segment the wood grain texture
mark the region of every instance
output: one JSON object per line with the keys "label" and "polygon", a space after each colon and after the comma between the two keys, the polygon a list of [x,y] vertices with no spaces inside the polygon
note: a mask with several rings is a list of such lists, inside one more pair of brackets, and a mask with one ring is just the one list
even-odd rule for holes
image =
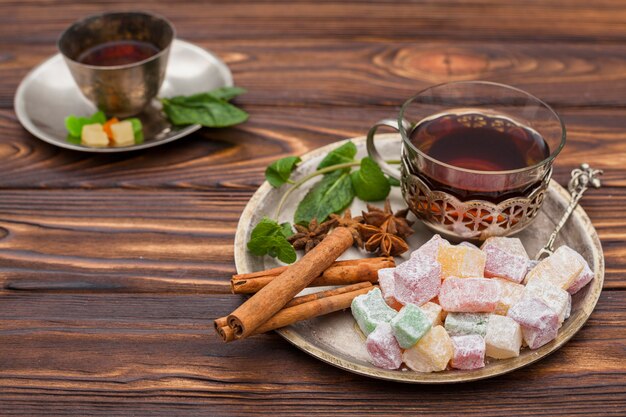
{"label": "wood grain texture", "polygon": [[[214,2],[22,0],[0,0],[0,403],[0,416],[119,416],[392,415],[534,416],[581,415],[624,416],[626,407],[626,167],[626,1],[588,0],[504,2],[495,0],[463,1],[272,1]],[[229,295],[229,276],[235,272],[232,243],[241,211],[263,179],[264,166],[281,156],[303,153],[343,138],[363,135],[376,120],[395,115],[402,101],[418,90],[440,82],[479,78],[516,85],[554,104],[568,127],[568,144],[556,162],[554,178],[566,184],[570,170],[584,160],[606,171],[603,189],[589,191],[582,203],[599,232],[607,267],[604,292],[587,325],[562,349],[530,367],[490,380],[452,386],[407,386],[364,378],[330,367],[293,348],[274,334],[259,336],[235,345],[225,345],[214,336],[211,320],[234,310],[243,298]],[[21,128],[12,109],[14,90],[28,70],[56,51],[55,39],[72,21],[91,13],[133,9],[151,10],[172,19],[180,36],[215,52],[232,68],[236,83],[250,90],[237,102],[252,114],[249,122],[233,129],[203,130],[183,140],[154,149],[117,155],[93,155],[59,149],[33,138]]]}

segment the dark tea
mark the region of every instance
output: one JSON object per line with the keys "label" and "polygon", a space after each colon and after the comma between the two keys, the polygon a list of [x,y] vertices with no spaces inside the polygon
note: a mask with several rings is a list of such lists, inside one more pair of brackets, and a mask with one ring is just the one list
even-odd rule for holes
{"label": "dark tea", "polygon": [[78,56],[77,61],[86,65],[101,66],[115,66],[131,64],[142,61],[151,57],[158,53],[159,49],[153,44],[146,42],[130,40],[123,40],[119,41],[113,41],[100,44],[92,47],[84,51]]}
{"label": "dark tea", "polygon": [[[538,164],[550,155],[549,147],[540,134],[532,129],[503,116],[495,116],[478,113],[463,112],[437,115],[420,122],[413,130],[410,137],[411,143],[422,152],[436,160],[455,167],[484,172],[517,170]],[[416,174],[426,181],[433,190],[441,189],[462,199],[475,198],[487,199],[493,202],[499,202],[507,198],[526,194],[529,188],[536,184],[525,184],[521,186],[508,187],[507,184],[495,183],[502,177],[494,174],[492,183],[489,175],[475,175],[464,173],[453,172],[441,166],[436,166],[429,170],[425,170]]]}

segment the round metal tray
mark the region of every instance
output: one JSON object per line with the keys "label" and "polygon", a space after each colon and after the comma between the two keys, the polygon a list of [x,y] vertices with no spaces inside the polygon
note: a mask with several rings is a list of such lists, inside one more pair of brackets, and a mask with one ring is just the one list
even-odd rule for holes
{"label": "round metal tray", "polygon": [[[362,334],[355,329],[355,323],[349,311],[339,312],[294,324],[276,332],[298,348],[327,363],[354,373],[382,379],[411,383],[452,383],[478,380],[510,372],[535,362],[560,348],[581,329],[592,312],[601,293],[604,276],[604,260],[601,245],[595,229],[584,210],[579,206],[561,232],[555,246],[566,244],[581,253],[595,273],[594,280],[572,297],[572,315],[564,323],[556,339],[536,350],[522,349],[519,357],[505,360],[489,360],[484,368],[472,371],[450,370],[434,373],[419,373],[407,369],[393,370],[380,369],[369,363]],[[272,216],[284,189],[274,189],[266,181],[252,197],[242,214],[235,237],[235,260],[238,273],[247,273],[277,266],[278,262],[271,258],[251,255],[246,249],[246,243],[253,227],[264,216]],[[568,203],[569,193],[555,182],[551,181],[547,195],[539,215],[529,227],[516,235],[522,240],[530,256],[534,256],[545,243]],[[301,176],[314,171],[319,162],[329,151],[345,142],[341,141],[315,150],[303,156],[303,161],[298,168],[297,175]],[[381,152],[385,158],[397,159],[400,151],[400,137],[395,134],[377,136]],[[315,180],[291,196],[280,216],[279,221],[292,221],[296,206]],[[408,242],[413,250],[429,239],[433,233],[417,221],[414,227],[415,233]],[[394,187],[390,196],[394,210],[405,206],[398,187]],[[365,137],[351,139],[359,150],[358,156],[365,156]],[[365,256],[357,249],[351,248],[339,259],[349,259]],[[355,199],[351,207],[354,214],[365,208],[364,203]],[[396,263],[404,261],[396,257]],[[313,291],[308,289],[304,293]]]}

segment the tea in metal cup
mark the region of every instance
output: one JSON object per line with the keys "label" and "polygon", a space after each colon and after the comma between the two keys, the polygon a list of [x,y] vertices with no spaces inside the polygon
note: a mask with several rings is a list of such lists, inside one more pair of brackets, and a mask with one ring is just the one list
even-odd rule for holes
{"label": "tea in metal cup", "polygon": [[[62,34],[58,42],[58,47],[75,81],[83,95],[99,109],[112,116],[127,117],[140,113],[158,93],[164,78],[171,44],[175,35],[174,27],[165,19],[159,16],[140,12],[122,12],[120,13],[107,13],[91,16],[74,23]],[[131,41],[145,42],[155,46],[159,52],[143,60],[123,65],[106,66],[88,65],[78,61],[79,56],[88,49],[108,42]]]}

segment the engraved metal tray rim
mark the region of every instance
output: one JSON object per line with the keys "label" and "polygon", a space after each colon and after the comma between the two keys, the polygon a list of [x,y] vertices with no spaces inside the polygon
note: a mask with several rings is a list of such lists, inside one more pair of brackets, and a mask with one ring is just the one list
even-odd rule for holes
{"label": "engraved metal tray rim", "polygon": [[[600,241],[590,219],[582,207],[578,206],[569,222],[578,222],[581,232],[590,239],[591,259],[587,259],[594,268],[595,277],[588,286],[586,296],[583,302],[567,321],[555,340],[534,351],[525,349],[527,353],[516,358],[494,361],[487,367],[471,371],[460,371],[456,370],[431,373],[422,373],[411,371],[387,370],[361,364],[345,355],[317,345],[308,340],[306,335],[292,325],[275,331],[296,347],[331,365],[361,375],[380,379],[407,383],[430,384],[460,383],[484,379],[504,374],[529,365],[556,351],[574,336],[583,326],[593,311],[601,293],[604,279],[604,259]],[[241,216],[235,238],[234,251],[237,273],[246,273],[253,272],[247,261],[249,255],[246,250],[246,243],[256,211],[270,192],[276,191],[265,181],[250,199]],[[365,137],[358,137],[336,142],[314,150],[302,156],[301,166],[309,160],[324,154],[350,140],[360,149],[365,146]],[[569,193],[552,179],[548,190],[566,203],[569,198]],[[379,135],[378,141],[400,142],[397,134]],[[558,212],[554,218],[561,217]]]}

